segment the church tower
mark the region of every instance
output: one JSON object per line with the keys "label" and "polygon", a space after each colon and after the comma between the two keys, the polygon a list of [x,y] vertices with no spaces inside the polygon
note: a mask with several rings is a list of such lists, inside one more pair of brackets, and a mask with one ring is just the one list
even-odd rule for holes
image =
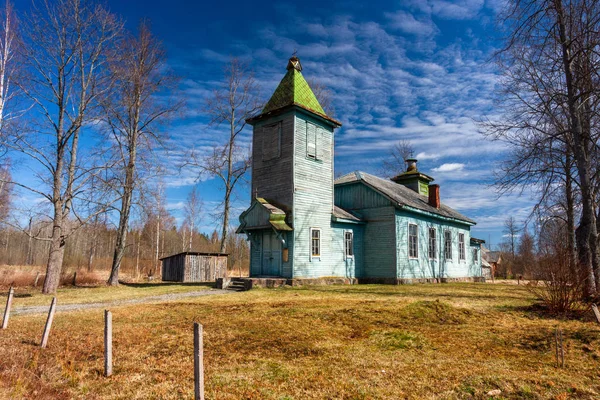
{"label": "church tower", "polygon": [[302,74],[302,67],[299,59],[295,55],[288,61],[286,73],[260,115],[247,120],[253,127],[252,158],[252,204],[240,217],[241,226],[237,231],[246,233],[251,241],[250,276],[278,276],[290,278],[306,278],[327,275],[332,234],[331,219],[333,208],[333,162],[334,130],[342,124],[327,116]]}

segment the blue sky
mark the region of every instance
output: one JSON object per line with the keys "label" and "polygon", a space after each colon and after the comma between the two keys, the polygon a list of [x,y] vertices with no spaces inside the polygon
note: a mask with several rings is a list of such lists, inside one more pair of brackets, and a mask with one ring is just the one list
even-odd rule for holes
{"label": "blue sky", "polygon": [[[501,6],[502,0],[431,1],[305,1],[299,2],[257,1],[197,2],[177,0],[163,1],[149,0],[142,2],[108,0],[108,7],[125,18],[130,28],[134,28],[140,19],[149,18],[154,32],[166,45],[169,64],[181,78],[181,95],[188,101],[183,115],[168,128],[171,139],[165,157],[175,166],[189,148],[205,149],[224,138],[222,131],[209,126],[201,110],[207,97],[222,78],[222,66],[233,56],[248,60],[266,97],[271,94],[285,72],[287,60],[296,49],[302,62],[304,77],[322,82],[331,89],[337,118],[344,124],[336,133],[336,175],[358,169],[379,175],[382,161],[398,140],[411,140],[421,171],[434,177],[441,186],[442,201],[477,221],[478,225],[472,229],[473,235],[497,245],[502,238],[503,222],[511,214],[521,222],[527,217],[532,203],[528,195],[499,197],[488,184],[492,182],[494,165],[508,154],[502,144],[486,141],[478,132],[475,120],[485,117],[495,118],[494,89],[498,79],[491,56],[499,44],[493,20]],[[195,183],[195,171],[172,168],[165,179],[169,209],[178,216],[187,195]],[[199,182],[199,189],[208,210],[219,202],[221,194],[215,181]],[[249,190],[243,189],[234,204],[238,213],[249,204]],[[213,231],[215,224],[208,216],[203,222],[204,230]],[[249,145],[252,134],[249,129],[242,140]],[[17,8],[25,8],[29,1],[17,1]]]}

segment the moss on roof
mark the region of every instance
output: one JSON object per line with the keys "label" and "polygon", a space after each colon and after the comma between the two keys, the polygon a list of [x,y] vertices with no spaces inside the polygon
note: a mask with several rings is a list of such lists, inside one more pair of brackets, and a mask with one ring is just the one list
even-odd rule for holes
{"label": "moss on roof", "polygon": [[324,115],[326,115],[313,92],[300,71],[294,67],[288,67],[288,70],[270,99],[265,106],[262,112],[267,113],[283,107],[295,104]]}

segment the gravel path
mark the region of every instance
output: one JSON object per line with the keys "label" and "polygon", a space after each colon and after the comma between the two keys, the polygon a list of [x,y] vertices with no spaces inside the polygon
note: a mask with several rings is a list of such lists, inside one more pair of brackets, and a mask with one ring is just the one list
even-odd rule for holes
{"label": "gravel path", "polygon": [[[176,300],[185,298],[236,293],[231,291],[215,289],[204,290],[182,293],[168,294],[144,297],[140,298],[120,300],[106,302],[84,303],[80,303],[60,305],[60,302],[57,303],[56,312],[79,311],[89,309],[138,304],[143,304]],[[11,314],[16,315],[48,313],[49,306],[28,306],[16,307],[11,310]]]}

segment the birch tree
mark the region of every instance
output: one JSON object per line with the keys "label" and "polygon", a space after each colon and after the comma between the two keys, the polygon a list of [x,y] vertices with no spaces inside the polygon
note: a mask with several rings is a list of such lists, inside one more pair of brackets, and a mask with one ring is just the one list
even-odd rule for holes
{"label": "birch tree", "polygon": [[193,245],[193,241],[194,233],[197,229],[199,224],[201,213],[202,213],[203,203],[199,193],[195,186],[188,195],[184,208],[185,223],[189,229],[189,236],[187,246],[184,250],[191,251],[194,249]]}
{"label": "birch tree", "polygon": [[119,171],[119,183],[117,190],[120,196],[119,221],[110,277],[108,281],[108,285],[118,285],[119,271],[125,250],[134,193],[139,182],[139,160],[143,152],[150,153],[153,147],[162,143],[160,124],[173,113],[180,104],[158,97],[159,93],[165,96],[172,87],[173,79],[165,65],[165,53],[160,42],[152,35],[147,23],[142,22],[137,37],[128,36],[119,47],[118,55],[110,65],[116,89],[109,101],[104,104],[105,118],[115,143],[115,152],[118,159]]}
{"label": "birch tree", "polygon": [[[31,122],[24,131],[15,134],[9,144],[10,150],[29,158],[31,162],[38,165],[37,173],[42,185],[29,185],[15,181],[16,186],[46,199],[52,206],[52,230],[49,237],[37,237],[50,243],[43,293],[54,293],[58,286],[63,262],[66,240],[72,232],[86,222],[89,217],[77,214],[77,202],[81,197],[91,176],[97,171],[97,166],[91,165],[88,158],[80,160],[80,143],[84,131],[92,133],[91,124],[99,117],[98,106],[113,86],[106,68],[107,52],[111,50],[121,30],[121,24],[118,19],[104,8],[90,1],[74,0],[45,1],[34,3],[33,10],[25,21],[23,55],[27,77],[20,84],[20,88],[32,105],[29,115]],[[75,223],[66,225],[71,217]]]}

